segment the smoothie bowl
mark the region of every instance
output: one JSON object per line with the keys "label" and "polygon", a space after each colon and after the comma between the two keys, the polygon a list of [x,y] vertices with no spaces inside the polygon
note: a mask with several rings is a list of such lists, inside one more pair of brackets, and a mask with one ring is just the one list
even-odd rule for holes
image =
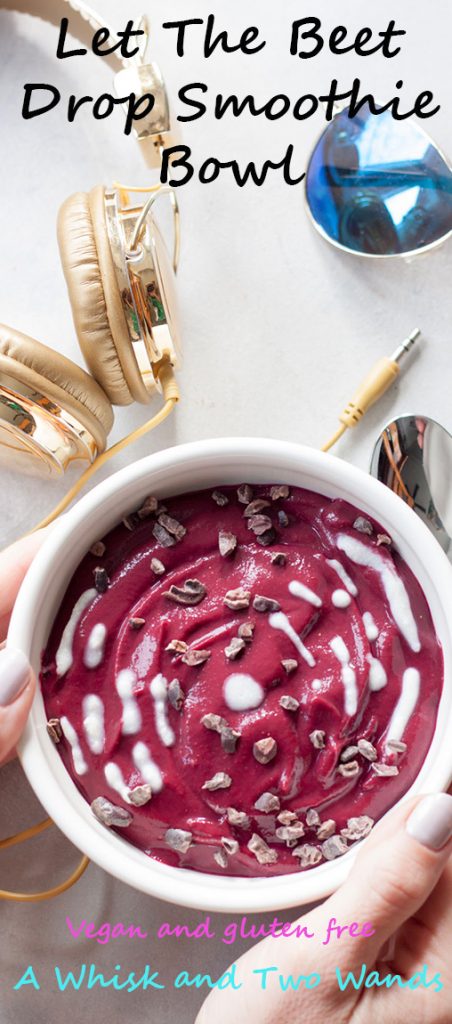
{"label": "smoothie bowl", "polygon": [[452,715],[452,629],[446,612],[452,603],[452,570],[442,551],[415,514],[380,484],[342,461],[292,444],[263,440],[236,439],[196,443],[165,451],[126,468],[96,488],[56,525],[26,576],[13,615],[7,642],[24,650],[42,681],[19,753],[31,784],[55,824],[89,857],[117,877],[143,891],[186,906],[238,913],[281,909],[320,899],[332,892],[352,868],[357,849],[381,817],[406,795],[446,789],[452,774],[452,759],[446,742]]}

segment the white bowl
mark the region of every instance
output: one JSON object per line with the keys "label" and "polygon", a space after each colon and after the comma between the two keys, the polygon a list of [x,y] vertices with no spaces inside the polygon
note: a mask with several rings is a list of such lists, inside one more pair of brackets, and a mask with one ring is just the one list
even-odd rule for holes
{"label": "white bowl", "polygon": [[[441,791],[449,786],[452,775],[451,733],[452,703],[452,566],[426,527],[402,501],[368,475],[338,459],[298,445],[261,439],[227,439],[197,442],[161,452],[129,466],[96,487],[57,523],[27,573],[13,611],[7,643],[26,652],[37,674],[40,668],[40,657],[60,603],[73,572],[91,544],[136,507],[149,492],[159,497],[229,483],[284,483],[307,488],[330,497],[345,499],[378,520],[394,539],[398,549],[415,574],[427,598],[444,654],[445,683],[432,745],[416,781],[403,799],[416,793]],[[87,802],[79,794],[47,733],[43,699],[38,691],[19,752],[26,775],[43,806],[66,836],[86,855],[118,879],[146,893],[177,904],[209,911],[244,913],[274,911],[323,899],[339,886],[353,867],[356,847],[342,858],[307,871],[268,879],[215,876],[160,864],[96,821]]]}

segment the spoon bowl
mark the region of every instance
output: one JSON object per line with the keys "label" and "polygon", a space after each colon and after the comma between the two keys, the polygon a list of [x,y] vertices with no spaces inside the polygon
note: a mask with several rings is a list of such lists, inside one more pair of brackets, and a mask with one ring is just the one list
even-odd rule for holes
{"label": "spoon bowl", "polygon": [[413,509],[431,531],[452,562],[452,436],[442,425],[429,417],[416,415],[405,415],[395,419],[383,429],[373,451],[370,473],[383,483]]}

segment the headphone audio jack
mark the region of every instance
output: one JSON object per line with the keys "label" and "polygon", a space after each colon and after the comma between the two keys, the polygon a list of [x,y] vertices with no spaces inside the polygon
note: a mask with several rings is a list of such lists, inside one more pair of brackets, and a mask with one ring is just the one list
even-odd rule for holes
{"label": "headphone audio jack", "polygon": [[328,452],[344,434],[346,430],[354,427],[358,424],[369,409],[383,396],[399,375],[401,370],[401,363],[421,336],[421,330],[417,327],[398,347],[390,357],[383,357],[376,363],[371,371],[361,384],[353,399],[347,405],[339,417],[340,426],[336,432],[322,448],[322,452]]}

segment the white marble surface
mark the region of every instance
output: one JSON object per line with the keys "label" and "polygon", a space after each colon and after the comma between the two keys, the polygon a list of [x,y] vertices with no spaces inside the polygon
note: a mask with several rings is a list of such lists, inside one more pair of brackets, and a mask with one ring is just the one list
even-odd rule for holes
{"label": "white marble surface", "polygon": [[[424,330],[423,344],[404,376],[360,428],[343,442],[337,454],[367,468],[375,432],[396,412],[417,411],[437,417],[452,429],[449,387],[450,357],[452,244],[413,262],[363,262],[335,253],[313,231],[304,214],[302,189],[286,187],[278,174],[270,177],[265,187],[238,189],[227,174],[214,186],[191,185],[181,191],[183,243],[179,288],[185,357],[180,381],[184,399],[173,420],[116,461],[118,466],[163,446],[210,436],[249,434],[298,440],[317,446],[335,430],[336,418],[362,376],[380,355],[387,354],[418,323]],[[28,123],[19,118],[24,81],[52,81],[66,94],[97,94],[110,87],[109,72],[92,57],[55,62],[56,31],[36,21],[0,12],[1,201],[1,318],[79,360],[55,239],[55,218],[59,203],[72,191],[119,179],[136,185],[149,179],[133,142],[122,137],[121,117],[96,124],[87,113],[68,126],[62,109]],[[291,18],[316,12],[330,28],[336,23],[329,0],[319,0],[311,7],[289,0],[279,6],[263,0],[231,5],[222,0],[159,0],[127,3],[127,16],[147,8],[152,20],[152,54],[160,62],[171,97],[188,81],[206,81],[211,98],[217,92],[255,93],[262,98],[284,90],[294,98],[306,91],[319,91],[337,76],[346,89],[357,74],[378,97],[391,97],[397,79],[404,78],[407,99],[430,87],[443,107],[429,127],[440,146],[450,150],[450,39],[452,12],[447,0],[407,0],[354,3],[344,0],[336,19],[356,29],[367,22],[380,31],[393,16],[408,33],[398,59],[321,56],[308,63],[287,56]],[[52,1021],[60,1018],[62,1001],[48,980],[41,991],[10,991],[22,968],[32,963],[50,979],[49,968],[93,961],[107,969],[119,963],[132,969],[147,961],[167,975],[173,965],[220,974],[231,954],[219,941],[153,943],[145,948],[119,939],[111,948],[67,939],[64,916],[139,923],[151,933],[164,920],[195,923],[199,916],[143,898],[92,866],[76,888],[50,905],[2,906],[3,951],[0,968],[2,1020]],[[243,161],[260,156],[280,159],[289,141],[295,143],[298,166],[303,169],[322,123],[320,117],[301,125],[289,119],[271,124],[260,119],[217,122],[210,116],[184,129],[185,140],[193,146],[198,162],[210,155]],[[146,1016],[157,1023],[193,1019],[201,996],[168,991],[159,994],[96,992],[64,995],[64,1008],[78,1018],[135,1024]],[[205,62],[198,36],[183,61],[175,58],[173,33],[163,32],[161,22],[179,17],[204,17],[211,11],[235,35],[248,24],[260,24],[268,47],[256,57],[217,55]],[[63,837],[53,831],[2,858],[2,884],[32,889],[64,875],[75,861],[75,854]],[[3,473],[0,500],[1,538],[4,544],[28,528],[63,495],[67,483],[44,484]],[[42,814],[17,764],[1,771],[1,833],[9,834]],[[146,419],[146,410],[134,407],[118,411],[112,440]],[[126,19],[125,5],[118,0],[97,0],[98,10],[119,27]]]}

